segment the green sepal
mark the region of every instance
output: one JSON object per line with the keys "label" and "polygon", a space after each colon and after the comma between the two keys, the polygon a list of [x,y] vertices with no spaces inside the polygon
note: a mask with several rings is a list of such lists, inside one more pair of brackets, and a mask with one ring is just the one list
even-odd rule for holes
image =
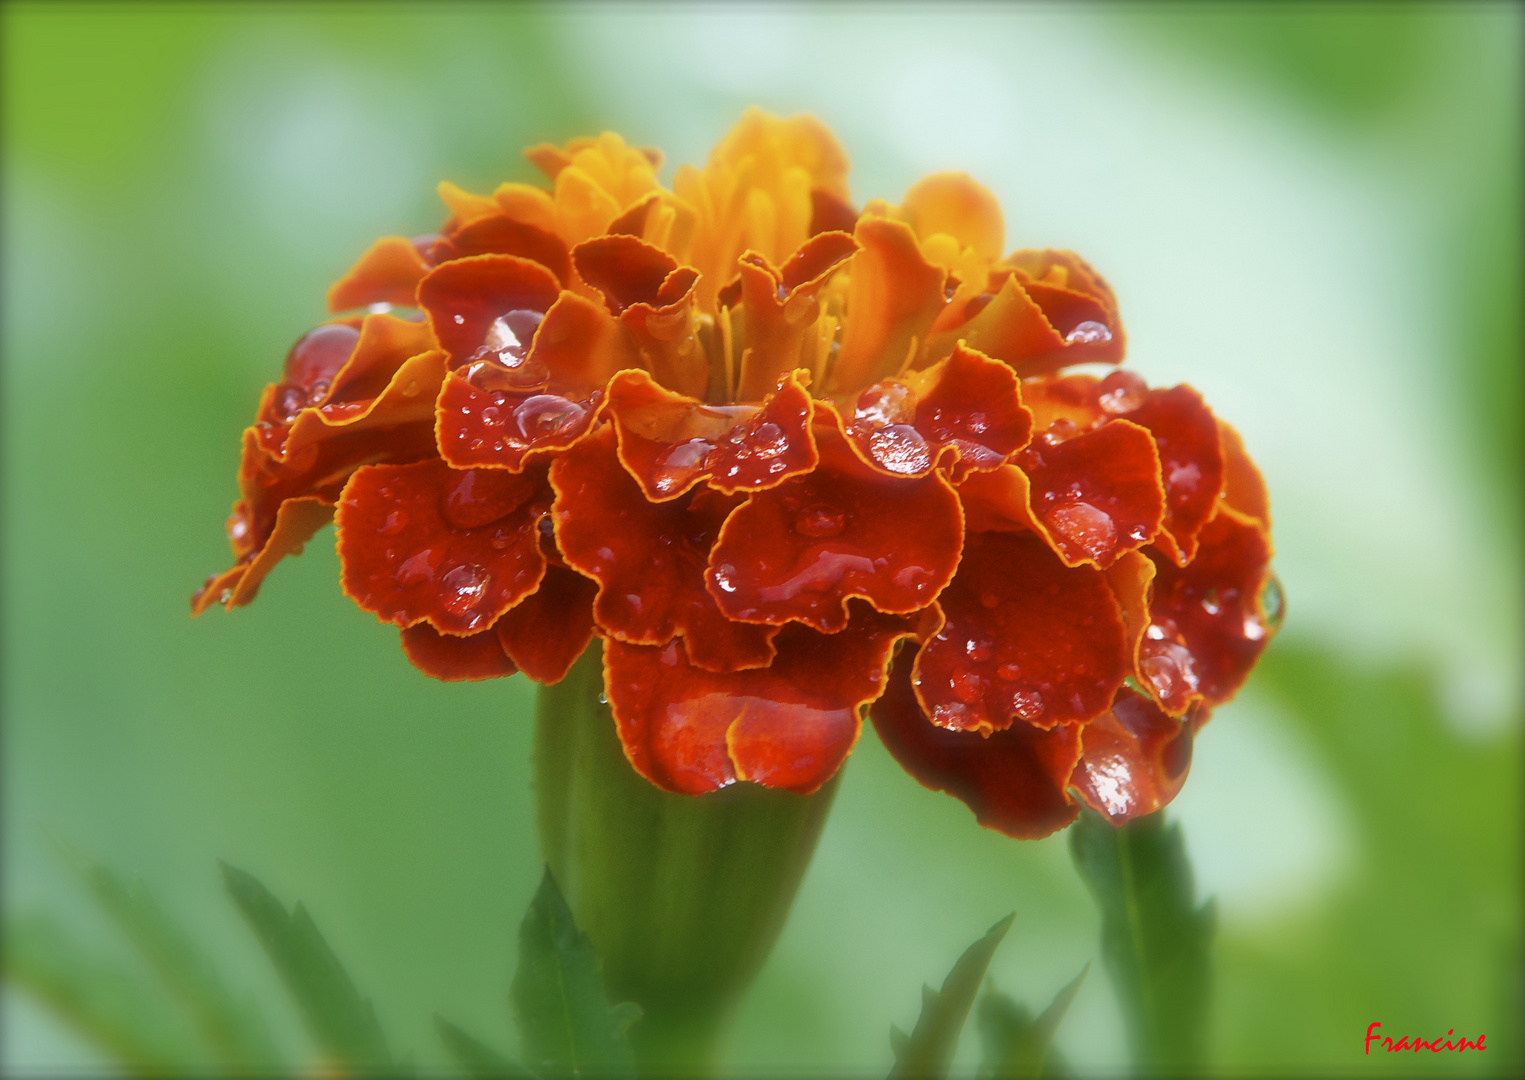
{"label": "green sepal", "polygon": [[371,1003],[361,997],[356,987],[300,902],[290,912],[252,875],[221,862],[225,886],[272,963],[320,1050],[335,1063],[357,1073],[397,1072]]}
{"label": "green sepal", "polygon": [[534,1074],[548,1080],[591,1076],[630,1077],[635,1073],[627,1030],[641,1012],[629,1002],[611,1008],[605,991],[598,955],[586,935],[580,932],[548,866],[520,928],[518,966],[511,985],[511,1001],[526,1063]]}
{"label": "green sepal", "polygon": [[434,1014],[436,1030],[447,1052],[464,1073],[473,1080],[489,1080],[493,1078],[529,1078],[531,1074],[510,1058],[446,1020],[438,1014]]}
{"label": "green sepal", "polygon": [[889,1073],[890,1079],[942,1080],[949,1072],[960,1034],[996,949],[1009,929],[1014,917],[1012,913],[993,926],[961,955],[937,992],[924,984],[922,1008],[914,1029],[908,1038],[892,1027],[891,1043],[897,1061]]}
{"label": "green sepal", "polygon": [[6,979],[33,996],[52,1013],[129,1074],[151,1076],[199,1075],[205,1070],[192,1033],[179,1014],[165,1006],[165,999],[144,976],[105,961],[70,937],[53,919],[40,913],[7,918],[4,927],[4,970]]}
{"label": "green sepal", "polygon": [[1060,991],[1047,1009],[1035,1019],[1027,1009],[990,985],[980,1000],[977,1017],[983,1049],[982,1062],[977,1074],[982,1080],[1054,1080],[1071,1075],[1067,1065],[1052,1044],[1059,1025],[1086,978],[1089,968],[1088,963],[1080,974]]}
{"label": "green sepal", "polygon": [[1071,856],[1102,912],[1102,958],[1116,991],[1126,1024],[1134,1063],[1138,1071],[1175,1074],[1200,1070],[1204,1058],[1212,940],[1217,919],[1212,901],[1196,907],[1192,874],[1179,825],[1165,823],[1162,812],[1140,817],[1116,828],[1094,811],[1085,810],[1071,832]]}

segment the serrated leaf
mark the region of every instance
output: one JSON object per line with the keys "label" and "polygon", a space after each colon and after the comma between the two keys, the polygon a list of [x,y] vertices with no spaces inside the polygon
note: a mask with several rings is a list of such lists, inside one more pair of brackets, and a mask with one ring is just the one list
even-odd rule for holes
{"label": "serrated leaf", "polygon": [[436,1013],[434,1017],[437,1032],[444,1047],[458,1066],[473,1080],[504,1077],[511,1078],[528,1078],[532,1075],[510,1058],[446,1020]]}
{"label": "serrated leaf", "polygon": [[990,985],[980,1000],[978,1021],[983,1049],[982,1063],[978,1075],[989,1080],[1034,1080],[1067,1076],[1069,1070],[1052,1044],[1059,1025],[1087,975],[1089,968],[1088,963],[1080,974],[1060,991],[1047,1009],[1035,1019],[1026,1008]]}
{"label": "serrated leaf", "polygon": [[147,980],[98,957],[75,941],[47,916],[36,914],[5,921],[5,977],[40,1001],[50,1011],[128,1073],[142,1076],[195,1075],[205,1072],[205,1062],[199,1060],[191,1031]]}
{"label": "serrated leaf", "polygon": [[909,1037],[899,1045],[893,1035],[891,1041],[897,1059],[889,1075],[892,1079],[941,1080],[948,1075],[961,1032],[994,952],[1007,932],[1014,918],[1014,912],[996,924],[962,954],[944,981],[940,992],[923,985],[923,1004],[916,1025]]}
{"label": "serrated leaf", "polygon": [[1178,824],[1167,825],[1159,812],[1116,827],[1087,809],[1071,832],[1071,851],[1077,867],[1097,902],[1102,914],[1102,957],[1123,1011],[1135,1066],[1142,1071],[1180,1073],[1199,1069],[1204,1058],[1211,944],[1216,921],[1213,902],[1195,906],[1193,877]]}
{"label": "serrated leaf", "polygon": [[188,936],[178,928],[140,880],[129,884],[107,866],[87,861],[66,850],[96,901],[109,915],[188,1016],[220,1065],[232,1069],[272,1071],[277,1056],[261,1020],[251,1005],[239,1005],[224,988],[208,958]]}
{"label": "serrated leaf", "polygon": [[590,941],[578,929],[548,866],[520,927],[518,965],[511,987],[511,1002],[526,1064],[540,1078],[633,1076],[633,1062],[626,1029],[640,1011],[627,1003],[611,1009],[603,986],[599,959]]}
{"label": "serrated leaf", "polygon": [[253,875],[223,863],[222,868],[226,888],[279,974],[315,1042],[328,1058],[357,1072],[395,1071],[387,1044],[370,1002],[363,998],[299,901],[290,913]]}

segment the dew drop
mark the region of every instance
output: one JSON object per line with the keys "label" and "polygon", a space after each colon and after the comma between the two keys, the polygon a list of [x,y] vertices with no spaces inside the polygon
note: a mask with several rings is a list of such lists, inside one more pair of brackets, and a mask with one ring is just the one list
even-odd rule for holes
{"label": "dew drop", "polygon": [[923,472],[931,467],[931,455],[925,439],[915,428],[905,424],[895,424],[873,432],[868,438],[868,449],[871,457],[892,473],[907,475]]}
{"label": "dew drop", "polygon": [[342,323],[332,323],[314,328],[296,342],[286,356],[283,367],[285,382],[304,389],[312,388],[321,380],[326,391],[328,383],[350,357],[360,337],[360,330]]}
{"label": "dew drop", "polygon": [[1223,609],[1216,588],[1209,588],[1200,600],[1200,605],[1208,615],[1215,616]]}
{"label": "dew drop", "polygon": [[1099,561],[1112,550],[1117,535],[1114,520],[1104,511],[1084,501],[1077,501],[1060,506],[1046,515],[1045,522],[1050,530],[1093,559]]}
{"label": "dew drop", "polygon": [[730,564],[723,564],[713,570],[713,578],[717,586],[723,591],[729,594],[737,592],[737,568]]}
{"label": "dew drop", "polygon": [[1011,682],[1015,681],[1021,676],[1021,670],[1019,666],[1013,663],[1007,662],[1003,662],[997,668],[996,673],[999,678],[1004,681]]}
{"label": "dew drop", "polygon": [[1141,650],[1140,672],[1149,683],[1160,701],[1170,703],[1197,691],[1199,682],[1193,657],[1185,647],[1173,642],[1145,642]]}
{"label": "dew drop", "polygon": [[799,512],[795,518],[794,529],[798,534],[814,538],[824,538],[834,536],[841,532],[845,523],[845,516],[843,512],[826,504],[815,504]]}
{"label": "dew drop", "polygon": [[983,662],[989,659],[993,653],[992,643],[983,639],[970,639],[966,642],[965,651],[969,659],[977,663]]}
{"label": "dew drop", "polygon": [[984,689],[984,680],[978,675],[972,672],[963,672],[954,678],[952,688],[954,696],[961,702],[967,705],[973,704],[981,699]]}
{"label": "dew drop", "polygon": [[1103,411],[1113,415],[1120,415],[1134,411],[1144,403],[1147,393],[1147,385],[1141,377],[1131,371],[1117,370],[1108,374],[1098,386],[1098,404]]}
{"label": "dew drop", "polygon": [[509,526],[500,526],[493,531],[489,538],[489,543],[494,550],[502,551],[514,546],[519,537],[519,530]]}
{"label": "dew drop", "polygon": [[448,612],[459,617],[469,616],[485,599],[492,576],[483,568],[472,563],[456,567],[444,574],[440,582],[440,600]]}
{"label": "dew drop", "polygon": [[496,318],[489,326],[484,339],[484,347],[500,355],[506,364],[510,358],[522,360],[528,351],[535,331],[544,317],[541,312],[525,309],[514,309]]}
{"label": "dew drop", "polygon": [[395,535],[401,532],[407,525],[409,521],[409,516],[405,511],[399,510],[389,512],[379,531],[385,535]]}
{"label": "dew drop", "polygon": [[1042,437],[1043,442],[1051,446],[1058,445],[1070,439],[1079,434],[1079,428],[1071,419],[1061,417],[1053,422],[1044,433]]}
{"label": "dew drop", "polygon": [[908,425],[915,417],[915,396],[907,386],[893,382],[882,382],[870,387],[860,395],[855,410],[855,420],[861,425],[866,425],[875,430],[894,425]]}
{"label": "dew drop", "polygon": [[251,523],[246,512],[241,509],[237,509],[228,517],[226,524],[226,533],[230,540],[236,543],[248,535],[251,528]]}
{"label": "dew drop", "polygon": [[1013,711],[1024,721],[1033,722],[1041,718],[1045,710],[1045,704],[1042,694],[1035,690],[1018,690],[1012,694],[1012,703]]}
{"label": "dew drop", "polygon": [[291,421],[307,405],[309,396],[307,390],[303,387],[291,385],[284,385],[277,394],[275,401],[275,412],[284,421]]}
{"label": "dew drop", "polygon": [[756,428],[746,439],[746,445],[754,456],[765,459],[775,458],[789,449],[789,442],[782,428],[771,422],[765,422]]}
{"label": "dew drop", "polygon": [[584,406],[556,395],[542,394],[528,398],[514,410],[514,420],[524,437],[532,441],[567,435],[574,431],[583,423],[588,411]]}
{"label": "dew drop", "polygon": [[1259,597],[1261,609],[1264,613],[1266,626],[1271,634],[1278,632],[1284,620],[1285,607],[1283,590],[1278,578],[1274,573],[1268,572]]}
{"label": "dew drop", "polygon": [[1098,343],[1110,342],[1113,335],[1107,326],[1099,322],[1088,320],[1077,324],[1065,338],[1067,344]]}
{"label": "dew drop", "polygon": [[399,565],[394,577],[397,584],[405,588],[431,580],[434,576],[434,570],[438,557],[434,550],[426,547],[413,554]]}
{"label": "dew drop", "polygon": [[715,448],[713,443],[701,438],[693,438],[670,448],[657,465],[653,477],[653,485],[659,494],[668,494],[680,489],[703,469],[710,454]]}

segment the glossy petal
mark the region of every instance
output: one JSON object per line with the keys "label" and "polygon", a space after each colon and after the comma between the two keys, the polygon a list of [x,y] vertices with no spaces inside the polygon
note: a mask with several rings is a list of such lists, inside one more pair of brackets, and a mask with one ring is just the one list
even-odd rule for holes
{"label": "glossy petal", "polygon": [[557,234],[544,228],[518,220],[507,214],[494,214],[477,220],[445,237],[432,247],[431,256],[435,263],[488,254],[510,255],[524,258],[537,263],[549,270],[563,288],[571,281],[570,255],[566,244]]}
{"label": "glossy petal", "polygon": [[1119,826],[1132,818],[1153,813],[1168,804],[1184,785],[1190,765],[1194,728],[1190,722],[1168,716],[1150,699],[1125,688],[1119,691],[1113,707],[1081,730],[1082,754],[1069,783],[1089,806]]}
{"label": "glossy petal", "polygon": [[736,500],[702,488],[668,502],[652,503],[619,461],[613,428],[605,427],[555,460],[549,476],[557,495],[553,511],[557,544],[569,566],[600,583],[593,610],[597,623],[610,637],[632,644],[662,645],[680,633],[693,663],[718,672],[763,666],[773,657],[773,628],[735,623],[725,617],[705,588],[704,569],[713,540]]}
{"label": "glossy petal", "polygon": [[415,306],[417,285],[429,269],[423,254],[411,240],[396,235],[376,241],[330,289],[327,296],[328,311],[337,312],[382,303],[404,306]]}
{"label": "glossy petal", "polygon": [[909,226],[883,217],[864,217],[858,222],[854,235],[861,249],[852,259],[844,335],[828,387],[834,394],[854,395],[875,382],[908,370],[944,304],[945,270],[926,261]]}
{"label": "glossy petal", "polygon": [[1091,568],[1067,568],[1041,540],[1029,534],[983,533],[968,536],[957,575],[937,599],[947,622],[917,656],[913,680],[922,710],[935,724],[953,730],[991,732],[1006,729],[1019,720],[1041,728],[1087,721],[1104,711],[1131,670],[1122,615],[1104,576]]}
{"label": "glossy petal", "polygon": [[404,628],[425,620],[443,634],[463,636],[489,628],[497,618],[538,586],[547,563],[540,550],[538,522],[546,510],[547,495],[542,476],[491,470],[455,470],[437,460],[402,466],[368,466],[357,471],[345,487],[336,517],[343,590],[363,609]]}
{"label": "glossy petal", "polygon": [[426,675],[446,682],[477,681],[513,675],[517,669],[501,647],[495,630],[489,629],[465,636],[439,634],[427,621],[400,630],[402,648],[411,663]]}
{"label": "glossy petal", "polygon": [[1199,532],[1211,516],[1224,483],[1224,462],[1217,422],[1197,391],[1183,384],[1167,390],[1150,390],[1139,407],[1126,415],[1128,419],[1149,429],[1157,444],[1166,496],[1166,513],[1158,545],[1183,565],[1191,560],[1197,548]]}
{"label": "glossy petal", "polygon": [[720,675],[691,665],[676,640],[663,646],[631,646],[616,641],[606,642],[605,686],[627,756],[640,774],[666,790],[697,795],[743,780],[804,793],[816,790],[838,770],[859,737],[861,707],[881,695],[895,641],[915,635],[911,621],[859,610],[843,632],[826,636],[796,625],[778,634],[778,655],[769,667]]}
{"label": "glossy petal", "polygon": [[701,481],[724,493],[767,488],[815,468],[819,458],[811,425],[814,407],[808,392],[791,373],[779,389],[765,398],[761,406],[710,406],[663,389],[643,371],[625,371],[610,383],[604,414],[610,418],[617,433],[620,460],[652,502],[679,497]]}
{"label": "glossy petal", "polygon": [[1275,629],[1263,605],[1263,591],[1269,576],[1270,544],[1261,526],[1254,520],[1221,505],[1217,514],[1202,530],[1196,557],[1184,569],[1159,551],[1148,549],[1157,569],[1150,608],[1151,622],[1138,651],[1140,679],[1170,715],[1181,715],[1198,699],[1217,705],[1229,699],[1241,686]]}
{"label": "glossy petal", "polygon": [[821,462],[814,471],[753,495],[727,519],[708,561],[707,586],[728,617],[747,622],[781,624],[792,619],[829,633],[846,625],[849,597],[863,597],[881,612],[905,614],[926,607],[951,579],[961,548],[962,517],[953,487],[937,472],[920,479],[891,477],[865,464],[849,447],[836,421],[815,427]]}
{"label": "glossy petal", "polygon": [[597,583],[573,571],[549,565],[539,588],[512,608],[499,619],[495,628],[503,651],[531,680],[544,684],[559,683],[590,643],[594,632],[593,606]]}
{"label": "glossy petal", "polygon": [[[449,355],[452,369],[477,358],[478,350],[486,348],[490,329],[508,313],[532,313],[538,323],[560,294],[560,284],[555,275],[540,263],[513,255],[480,255],[448,262],[432,270],[419,285],[418,304],[428,313],[429,323],[442,347]],[[522,353],[529,343],[514,339],[511,345]],[[493,353],[509,347],[501,339]]]}
{"label": "glossy petal", "polygon": [[1050,357],[1050,368],[1084,362],[1120,363],[1126,350],[1126,340],[1114,293],[1100,275],[1073,252],[1049,249],[1018,251],[1007,257],[1005,264],[1014,268],[1028,294],[1065,341],[1065,348]]}
{"label": "glossy petal", "polygon": [[985,737],[973,732],[948,730],[931,723],[922,711],[910,682],[911,658],[906,654],[894,665],[884,694],[869,710],[879,736],[891,755],[923,786],[951,794],[968,805],[981,825],[1020,839],[1037,839],[1059,830],[1076,818],[1078,810],[1065,791],[1080,754],[1080,727],[1065,724],[1046,730],[1020,723]]}

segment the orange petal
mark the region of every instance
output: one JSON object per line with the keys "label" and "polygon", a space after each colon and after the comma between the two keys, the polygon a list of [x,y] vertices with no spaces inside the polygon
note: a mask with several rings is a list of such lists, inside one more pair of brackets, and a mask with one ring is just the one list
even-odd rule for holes
{"label": "orange petal", "polygon": [[776,486],[788,478],[812,470],[819,460],[811,425],[814,407],[808,392],[793,374],[759,406],[710,406],[663,389],[643,371],[620,372],[610,384],[604,411],[617,431],[620,459],[651,502],[677,498],[702,480],[725,494]]}
{"label": "orange petal", "polygon": [[1224,461],[1217,422],[1195,389],[1184,384],[1167,390],[1159,389],[1149,391],[1138,408],[1125,414],[1128,420],[1148,428],[1157,443],[1166,498],[1166,512],[1158,545],[1183,565],[1191,560],[1197,548],[1198,534],[1212,514],[1224,484]]}
{"label": "orange petal", "polygon": [[1029,534],[979,533],[968,535],[957,575],[937,599],[947,621],[940,632],[920,650],[913,675],[917,698],[934,724],[954,730],[990,732],[1008,728],[1018,720],[1043,728],[1089,720],[1106,709],[1131,669],[1121,613],[1104,576],[1091,568],[1067,568],[1041,540]]}
{"label": "orange petal", "polygon": [[481,218],[441,239],[431,250],[434,263],[487,254],[512,255],[538,263],[553,273],[561,286],[565,288],[572,278],[569,252],[565,242],[555,233],[504,214],[496,214]]}
{"label": "orange petal", "polygon": [[310,496],[287,499],[279,505],[270,534],[256,553],[224,573],[210,578],[192,598],[192,615],[198,615],[216,602],[228,609],[248,604],[257,594],[260,584],[277,562],[288,555],[300,554],[306,542],[334,517],[334,504]]}
{"label": "orange petal", "polygon": [[[447,262],[431,271],[419,285],[418,304],[427,311],[430,324],[442,348],[449,354],[451,367],[462,366],[485,348],[497,353],[509,348],[505,327],[519,333],[521,323],[510,317],[515,316],[532,327],[537,324],[558,297],[561,286],[554,274],[538,262],[512,255],[479,255]],[[521,357],[530,344],[514,336],[511,344]],[[490,331],[497,331],[489,343]]]}
{"label": "orange petal", "polygon": [[533,681],[549,685],[560,681],[586,649],[594,633],[593,604],[598,584],[580,574],[553,565],[548,567],[538,589],[504,614],[495,626],[503,652]]}
{"label": "orange petal", "polygon": [[918,238],[924,241],[937,234],[949,235],[963,248],[972,248],[981,259],[993,260],[999,257],[1004,243],[1004,222],[999,203],[989,191],[966,174],[958,172],[944,172],[927,176],[913,185],[908,191],[900,208],[901,215],[914,229]]}
{"label": "orange petal", "polygon": [[514,474],[496,470],[455,470],[435,459],[404,466],[368,466],[357,470],[345,487],[336,517],[343,590],[363,609],[404,628],[425,620],[444,634],[464,636],[489,628],[497,618],[538,586],[547,563],[539,548],[539,523],[548,501],[542,475]]}
{"label": "orange petal", "polygon": [[1072,822],[1079,812],[1065,791],[1080,754],[1080,729],[1078,725],[1062,725],[1046,730],[1020,723],[985,737],[972,732],[947,730],[930,722],[921,709],[910,681],[911,661],[907,655],[893,667],[885,694],[871,707],[870,714],[880,738],[893,757],[923,786],[951,794],[968,804],[981,825],[1020,839],[1034,839],[1049,835]]}
{"label": "orange petal", "polygon": [[693,663],[712,670],[727,671],[766,665],[773,656],[773,629],[728,621],[704,587],[704,563],[720,526],[736,500],[702,488],[667,502],[652,503],[618,460],[614,430],[606,426],[555,460],[550,477],[557,496],[553,512],[557,544],[569,566],[600,583],[593,613],[599,626],[617,640],[634,644],[661,645],[680,633]]}
{"label": "orange petal", "polygon": [[415,667],[428,676],[447,682],[484,680],[512,675],[517,670],[499,644],[497,633],[490,628],[467,636],[442,635],[425,621],[401,630],[401,643],[404,652]]}
{"label": "orange petal", "polygon": [[1163,808],[1178,794],[1185,781],[1190,766],[1194,728],[1191,723],[1168,716],[1150,699],[1123,687],[1111,708],[1081,730],[1082,754],[1070,781],[1085,803],[1117,825]]}
{"label": "orange petal", "polygon": [[397,235],[377,240],[327,292],[327,308],[332,312],[364,307],[377,303],[387,303],[402,306],[415,306],[417,285],[428,270],[423,254],[411,240]]}
{"label": "orange petal", "polygon": [[1157,549],[1146,549],[1157,567],[1150,607],[1151,622],[1138,649],[1141,680],[1168,713],[1181,716],[1198,699],[1217,705],[1229,699],[1240,687],[1275,630],[1280,612],[1266,612],[1263,594],[1269,580],[1270,542],[1257,521],[1220,504],[1217,515],[1201,530],[1197,554],[1184,569]]}
{"label": "orange petal", "polygon": [[834,394],[853,395],[872,384],[909,368],[945,302],[945,270],[926,261],[910,228],[903,223],[879,217],[864,217],[858,221],[854,236],[862,249],[852,258],[844,335],[829,387]]}
{"label": "orange petal", "polygon": [[1114,293],[1101,276],[1078,256],[1068,251],[1047,249],[1018,251],[1007,257],[1005,264],[1013,268],[1030,295],[1066,342],[1062,355],[1054,358],[1053,367],[1084,362],[1119,363],[1124,357],[1126,341]]}
{"label": "orange petal", "polygon": [[749,622],[780,624],[793,619],[830,633],[846,625],[848,598],[863,597],[881,612],[905,614],[928,606],[951,578],[958,561],[963,529],[957,496],[949,483],[937,472],[920,479],[895,478],[865,464],[848,445],[832,413],[832,421],[815,427],[821,462],[814,471],[752,496],[728,518],[709,557],[708,588],[728,617]]}
{"label": "orange petal", "polygon": [[1268,491],[1261,473],[1245,450],[1242,439],[1238,432],[1219,418],[1218,424],[1224,463],[1223,501],[1235,510],[1257,520],[1269,534],[1271,526]]}
{"label": "orange petal", "polygon": [[836,271],[859,249],[857,243],[846,233],[822,233],[807,241],[776,270],[763,255],[749,250],[740,260],[741,316],[745,328],[742,370],[738,378],[737,399],[755,402],[776,387],[782,377],[799,366],[813,367],[817,319],[821,313],[820,294]]}
{"label": "orange petal", "polygon": [[860,610],[843,632],[826,636],[796,625],[778,635],[778,655],[768,667],[720,675],[691,665],[676,641],[655,647],[606,642],[605,687],[628,758],[641,774],[665,790],[698,795],[742,780],[805,794],[816,790],[836,772],[858,739],[861,707],[879,697],[896,640],[915,635],[909,621]]}

